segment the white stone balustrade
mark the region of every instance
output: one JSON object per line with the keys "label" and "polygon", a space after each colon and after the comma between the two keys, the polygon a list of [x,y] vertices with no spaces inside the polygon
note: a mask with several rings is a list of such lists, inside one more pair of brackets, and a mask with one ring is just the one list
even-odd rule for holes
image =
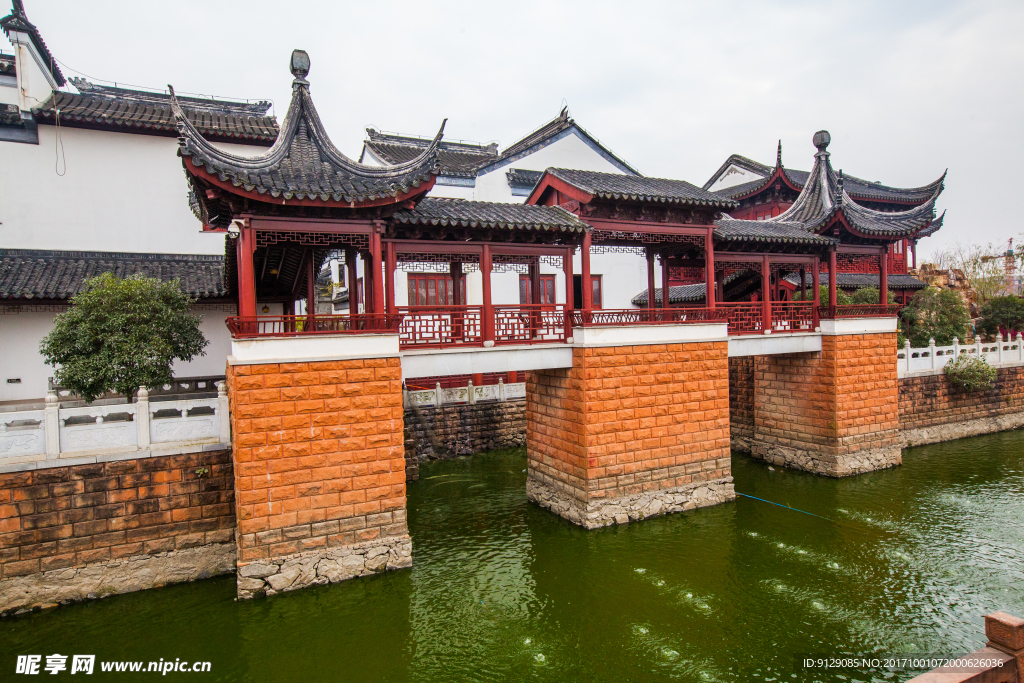
{"label": "white stone balustrade", "polygon": [[936,346],[931,339],[928,347],[920,348],[912,348],[909,341],[897,353],[897,371],[898,377],[912,376],[942,373],[946,364],[960,356],[965,355],[984,358],[992,367],[1003,367],[1024,366],[1024,338],[1019,332],[1015,339],[1008,337],[1000,341],[985,343],[978,336],[971,344],[960,344],[958,339],[954,338],[952,346]]}
{"label": "white stone balustrade", "polygon": [[230,425],[228,401],[225,383],[218,383],[218,397],[150,402],[148,390],[141,386],[136,403],[129,403],[60,408],[57,394],[50,392],[43,410],[0,412],[0,471],[16,470],[130,458],[169,455],[230,447]]}
{"label": "white stone balustrade", "polygon": [[423,407],[462,404],[473,404],[480,402],[515,400],[525,398],[526,394],[526,383],[517,383],[505,384],[500,378],[498,384],[492,385],[474,386],[470,381],[466,387],[451,388],[445,389],[438,383],[435,389],[429,390],[404,391],[404,407]]}

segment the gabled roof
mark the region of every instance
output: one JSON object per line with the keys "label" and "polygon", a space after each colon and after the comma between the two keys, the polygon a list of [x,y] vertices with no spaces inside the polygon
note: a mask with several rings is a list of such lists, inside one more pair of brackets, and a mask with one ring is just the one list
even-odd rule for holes
{"label": "gabled roof", "polygon": [[493,160],[479,170],[486,172],[526,156],[545,146],[549,145],[574,131],[602,156],[625,173],[639,175],[637,170],[606,147],[597,139],[575,122],[569,114],[568,107],[564,107],[558,116],[506,148]]}
{"label": "gabled roof", "polygon": [[0,27],[9,38],[12,32],[21,32],[27,34],[43,61],[45,66],[58,86],[66,85],[66,81],[56,61],[43,40],[36,26],[27,19],[22,0],[12,0],[12,13],[0,20]]}
{"label": "gabled roof", "polygon": [[[729,167],[736,166],[762,176],[762,178],[715,191],[716,194],[735,199],[739,199],[757,194],[771,184],[770,180],[776,171],[780,171],[797,191],[801,190],[811,176],[810,172],[791,169],[782,165],[780,141],[775,168],[737,154],[731,155],[726,161],[704,185],[704,189],[710,188]],[[924,186],[913,188],[899,188],[847,175],[844,179],[847,193],[854,199],[879,202],[896,202],[913,204],[927,201],[943,183],[945,175]]]}
{"label": "gabled roof", "polygon": [[[192,177],[205,176],[206,180],[230,192],[261,201],[278,204],[356,207],[360,204],[392,204],[417,194],[414,190],[421,188],[424,193],[429,189],[438,171],[438,151],[444,125],[420,155],[406,162],[388,166],[370,166],[355,162],[337,149],[328,136],[312,101],[306,76],[309,68],[309,59],[305,52],[297,50],[292,53],[293,92],[290,104],[275,143],[262,156],[248,157],[228,153],[209,143],[184,112],[172,92],[172,103],[180,133],[178,152]],[[205,196],[197,192],[201,203]]]}
{"label": "gabled roof", "polygon": [[[497,142],[485,145],[461,142],[442,141],[438,153],[438,163],[439,173],[443,175],[463,177],[476,177],[476,170],[498,157]],[[432,143],[431,139],[393,134],[383,133],[369,126],[366,130],[368,137],[364,142],[364,150],[368,150],[374,157],[387,164],[398,164],[408,162],[420,155]]]}
{"label": "gabled roof", "polygon": [[523,204],[474,201],[431,197],[426,197],[413,209],[398,210],[391,219],[397,224],[425,225],[446,227],[493,228],[572,232],[583,232],[589,230],[590,226],[573,214],[559,207],[539,206]]}
{"label": "gabled roof", "polygon": [[[838,273],[836,285],[841,288],[859,289],[869,287],[878,288],[880,277],[878,273]],[[928,284],[912,276],[903,274],[887,274],[887,289],[892,290],[914,290],[927,288]],[[790,273],[784,277],[784,280],[799,287],[800,283],[799,273]],[[819,285],[828,285],[828,273],[820,273],[819,278]],[[806,281],[810,289],[811,278],[808,274]]]}
{"label": "gabled roof", "polygon": [[138,274],[166,281],[178,279],[184,291],[195,298],[220,298],[228,295],[224,282],[224,256],[127,253],[0,249],[0,300],[67,299],[82,291],[85,280],[109,272],[120,278]]}
{"label": "gabled roof", "polygon": [[[32,110],[37,121],[56,122],[56,109],[60,109],[60,125],[74,125],[131,132],[176,136],[178,131],[170,94],[98,85],[75,77],[71,82],[81,92],[77,93],[57,92],[41,106]],[[177,101],[194,127],[206,138],[269,145],[277,138],[278,128],[276,118],[265,115],[271,105],[269,101],[245,102],[189,97],[178,97]]]}
{"label": "gabled roof", "polygon": [[934,185],[931,196],[924,202],[906,211],[896,212],[884,212],[868,208],[854,201],[844,187],[844,177],[833,170],[826,149],[830,141],[828,131],[820,131],[814,135],[814,143],[818,149],[813,167],[797,199],[787,210],[778,216],[761,221],[736,220],[726,216],[715,224],[725,230],[774,231],[790,233],[795,226],[809,232],[818,232],[831,224],[833,218],[840,215],[850,231],[862,237],[892,238],[911,237],[932,224],[934,217],[934,203],[943,187],[941,179]]}
{"label": "gabled roof", "polygon": [[717,194],[706,191],[685,181],[560,168],[547,168],[546,173],[587,194],[604,199],[640,201],[731,209],[737,206],[736,202]]}
{"label": "gabled roof", "polygon": [[807,231],[801,223],[795,222],[775,222],[770,224],[766,221],[758,221],[740,220],[724,217],[715,222],[715,227],[713,233],[716,240],[772,243],[781,244],[785,243],[794,244],[820,245],[825,246],[838,243],[837,239],[823,236]]}

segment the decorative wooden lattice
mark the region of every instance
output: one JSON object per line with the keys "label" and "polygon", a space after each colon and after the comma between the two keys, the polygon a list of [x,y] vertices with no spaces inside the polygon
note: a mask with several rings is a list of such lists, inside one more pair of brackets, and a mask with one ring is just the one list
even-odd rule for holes
{"label": "decorative wooden lattice", "polygon": [[365,234],[339,234],[335,233],[256,231],[256,247],[263,247],[273,246],[279,244],[297,244],[303,246],[333,248],[343,246],[354,247],[360,250],[369,250],[369,237]]}
{"label": "decorative wooden lattice", "polygon": [[638,255],[642,257],[646,255],[644,247],[634,246],[600,245],[591,245],[591,254],[598,254],[621,253]]}
{"label": "decorative wooden lattice", "polygon": [[837,271],[840,273],[879,273],[879,259],[877,255],[863,254],[850,254],[840,253],[836,255]]}
{"label": "decorative wooden lattice", "polygon": [[696,281],[703,281],[705,278],[705,268],[701,267],[673,267],[669,266],[669,274],[670,280],[678,280],[685,281],[689,280]]}
{"label": "decorative wooden lattice", "polygon": [[592,233],[592,240],[595,244],[610,241],[625,241],[640,242],[644,244],[688,244],[698,249],[703,249],[705,244],[705,237],[696,235],[682,235],[655,233],[599,230],[595,229]]}

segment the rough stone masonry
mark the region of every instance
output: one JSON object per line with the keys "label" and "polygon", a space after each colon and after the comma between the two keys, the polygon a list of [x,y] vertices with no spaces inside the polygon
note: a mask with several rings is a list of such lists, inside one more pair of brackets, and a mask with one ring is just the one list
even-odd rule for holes
{"label": "rough stone masonry", "polygon": [[531,372],[528,376],[527,407],[528,496],[532,501],[588,529],[729,501],[734,498],[730,456],[727,341],[574,348],[572,369]]}
{"label": "rough stone masonry", "polygon": [[270,363],[229,365],[228,378],[233,431],[238,545],[238,597],[248,598],[411,565],[411,544],[406,523],[405,464],[400,360],[396,357],[296,363]]}

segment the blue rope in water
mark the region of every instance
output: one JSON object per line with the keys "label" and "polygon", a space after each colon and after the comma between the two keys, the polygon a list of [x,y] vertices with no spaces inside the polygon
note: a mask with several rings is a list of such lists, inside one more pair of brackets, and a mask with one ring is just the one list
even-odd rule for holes
{"label": "blue rope in water", "polygon": [[738,492],[736,492],[736,495],[742,496],[788,509],[829,521],[833,521],[831,519],[818,515],[794,508],[790,506],[777,503],[764,499]]}

